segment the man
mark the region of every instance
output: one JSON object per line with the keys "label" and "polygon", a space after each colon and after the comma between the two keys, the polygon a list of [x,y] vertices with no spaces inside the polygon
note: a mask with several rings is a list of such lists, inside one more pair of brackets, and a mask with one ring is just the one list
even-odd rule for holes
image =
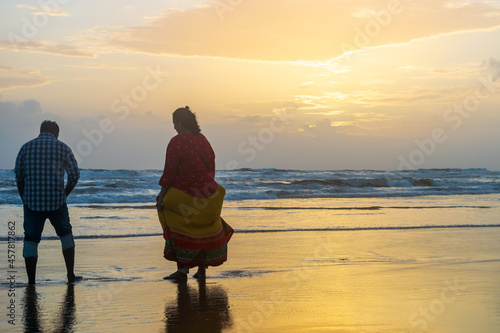
{"label": "man", "polygon": [[[17,185],[24,207],[24,245],[23,252],[29,285],[35,284],[36,269],[38,254],[38,247],[46,219],[49,219],[61,241],[63,254],[67,270],[68,283],[82,278],[74,275],[74,265],[75,247],[66,199],[76,185],[80,175],[77,163],[71,150],[67,145],[57,139],[59,134],[59,127],[56,122],[46,120],[42,122],[39,136],[23,145],[17,156],[15,170]],[[68,176],[66,187],[64,185],[65,170]]]}

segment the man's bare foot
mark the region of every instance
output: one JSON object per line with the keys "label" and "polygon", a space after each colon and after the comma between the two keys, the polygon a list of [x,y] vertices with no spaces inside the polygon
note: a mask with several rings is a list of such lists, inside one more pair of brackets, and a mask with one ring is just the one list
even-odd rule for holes
{"label": "man's bare foot", "polygon": [[76,276],[73,274],[69,275],[67,275],[68,281],[68,283],[73,283],[79,281],[80,281],[84,278],[81,276]]}

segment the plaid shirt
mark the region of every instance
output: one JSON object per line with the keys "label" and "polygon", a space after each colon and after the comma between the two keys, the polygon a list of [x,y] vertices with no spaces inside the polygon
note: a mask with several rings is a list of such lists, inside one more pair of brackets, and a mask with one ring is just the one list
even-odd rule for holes
{"label": "plaid shirt", "polygon": [[78,165],[70,148],[64,143],[56,139],[55,136],[49,133],[41,133],[38,137],[24,144],[19,152],[16,161],[15,172],[17,181],[25,181],[24,191],[22,199],[24,203],[31,209],[35,211],[50,211],[57,210],[65,203],[66,197],[64,182],[65,170],[68,175],[68,185],[76,185],[80,176]]}

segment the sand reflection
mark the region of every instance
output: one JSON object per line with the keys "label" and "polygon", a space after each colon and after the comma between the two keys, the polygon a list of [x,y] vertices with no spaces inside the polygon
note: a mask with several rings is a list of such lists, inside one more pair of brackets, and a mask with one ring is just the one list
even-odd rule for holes
{"label": "sand reflection", "polygon": [[40,311],[40,307],[38,302],[39,296],[36,290],[36,286],[30,285],[26,287],[24,295],[24,332],[42,332]]}
{"label": "sand reflection", "polygon": [[[43,327],[44,320],[39,302],[40,296],[35,287],[31,285],[26,287],[23,300],[24,304],[24,332],[42,332],[49,331]],[[67,287],[66,292],[62,299],[58,318],[50,323],[51,331],[61,332],[74,332],[75,316],[76,309],[75,307],[74,284],[68,284]]]}
{"label": "sand reflection", "polygon": [[169,301],[166,306],[165,311],[166,332],[222,332],[232,326],[232,322],[227,294],[223,288],[217,284],[207,283],[200,281],[196,289],[185,283],[178,283],[177,297],[176,302]]}

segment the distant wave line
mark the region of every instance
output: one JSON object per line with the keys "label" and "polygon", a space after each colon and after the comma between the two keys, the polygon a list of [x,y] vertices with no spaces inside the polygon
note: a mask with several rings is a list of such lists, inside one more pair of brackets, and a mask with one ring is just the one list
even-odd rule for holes
{"label": "distant wave line", "polygon": [[465,228],[493,228],[500,227],[500,224],[475,225],[465,224],[460,225],[437,225],[415,226],[394,226],[372,227],[362,227],[340,228],[303,228],[281,229],[270,229],[248,230],[235,230],[235,232],[240,233],[256,233],[275,232],[279,232],[316,231],[368,231],[391,230],[405,230],[428,229],[442,229]]}
{"label": "distant wave line", "polygon": [[102,203],[104,204],[74,204],[75,207],[83,208],[100,209],[156,209],[156,205],[132,205],[128,204],[120,205],[112,204],[108,204]]}
{"label": "distant wave line", "polygon": [[[394,209],[438,209],[461,208],[486,209],[493,208],[490,206],[460,205],[450,205],[446,206],[372,206],[350,207],[311,207],[289,206],[282,207],[266,206],[260,206],[224,207],[227,209],[252,209],[275,210],[371,210]],[[81,208],[104,209],[156,209],[156,206],[152,205],[97,205],[93,204],[89,205],[81,204],[74,205]]]}
{"label": "distant wave line", "polygon": [[451,206],[377,206],[355,207],[292,207],[272,207],[274,206],[260,207],[257,206],[253,207],[249,206],[245,207],[236,207],[239,209],[254,209],[277,210],[370,210],[393,209],[436,209],[459,208],[464,208],[487,209],[492,207],[490,206],[479,206],[457,205],[453,205]]}
{"label": "distant wave line", "polygon": [[[235,229],[235,233],[268,233],[291,232],[307,232],[330,231],[373,231],[396,230],[409,230],[432,229],[445,229],[480,228],[496,228],[500,227],[500,224],[473,225],[469,224],[460,224],[456,225],[435,225],[413,226],[392,226],[370,227],[358,227],[344,228],[340,227],[330,228],[301,228],[279,229]],[[152,236],[162,237],[162,233],[147,233],[143,234],[134,234],[112,235],[77,235],[73,237],[76,239],[94,239],[125,238],[150,237]],[[58,240],[58,236],[49,236],[41,238],[45,240]],[[0,236],[0,241],[7,241],[9,237]],[[17,237],[15,241],[22,241],[22,237]]]}

